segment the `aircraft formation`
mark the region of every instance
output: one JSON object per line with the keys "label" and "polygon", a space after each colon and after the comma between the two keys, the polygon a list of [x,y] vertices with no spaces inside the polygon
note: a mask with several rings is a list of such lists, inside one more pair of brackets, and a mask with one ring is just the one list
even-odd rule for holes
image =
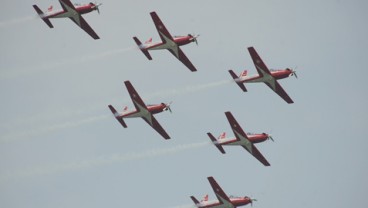
{"label": "aircraft formation", "polygon": [[[296,71],[289,68],[276,70],[270,70],[266,65],[253,47],[248,47],[248,50],[258,74],[250,76],[247,70],[243,71],[239,76],[232,70],[229,70],[230,75],[237,85],[245,92],[248,92],[245,83],[252,83],[263,82],[284,100],[289,104],[295,103],[277,81],[294,75],[297,79]],[[143,43],[136,37],[132,38],[145,56],[150,60],[153,60],[149,51],[155,50],[167,50],[172,54],[192,72],[198,71],[180,48],[182,46],[194,42],[198,45],[197,39],[200,35],[194,35],[190,34],[181,36],[172,36],[156,13],[151,11],[150,15],[161,39],[161,42],[152,43],[152,38]],[[128,107],[124,107],[123,111],[119,112],[111,105],[107,105],[117,121],[125,128],[128,128],[124,119],[131,118],[141,118],[166,140],[171,138],[153,115],[166,111],[172,112],[170,107],[173,102],[147,105],[142,99],[129,80],[124,82],[135,108],[134,110],[128,110]],[[272,135],[265,133],[246,133],[229,110],[225,114],[235,137],[227,137],[225,132],[220,135],[217,139],[209,132],[207,134],[214,146],[223,154],[225,154],[224,146],[241,146],[261,163],[266,167],[271,165],[254,144],[264,142],[268,140],[273,140]],[[81,15],[94,11],[99,12],[99,8],[102,4],[93,3],[81,4],[74,4],[69,0],[59,0],[62,10],[53,10],[52,5],[44,12],[36,5],[33,6],[40,18],[51,28],[54,28],[49,19],[56,18],[69,18],[94,39],[101,39]],[[201,202],[193,196],[190,197],[197,208],[229,208],[243,206],[248,204],[252,204],[255,200],[247,196],[241,197],[227,196],[213,177],[208,177],[208,180],[218,200],[209,201],[207,194]]]}

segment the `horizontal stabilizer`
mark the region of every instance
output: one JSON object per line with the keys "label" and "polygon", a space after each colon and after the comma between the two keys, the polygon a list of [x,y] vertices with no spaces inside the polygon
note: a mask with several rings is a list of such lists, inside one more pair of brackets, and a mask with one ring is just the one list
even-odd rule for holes
{"label": "horizontal stabilizer", "polygon": [[111,111],[114,115],[114,116],[118,121],[124,128],[127,128],[127,126],[122,117],[120,116],[119,115],[119,114],[112,105],[110,105],[108,106]]}
{"label": "horizontal stabilizer", "polygon": [[53,26],[47,17],[45,17],[43,12],[42,11],[37,5],[33,5],[34,8],[42,20],[51,28],[53,28]]}
{"label": "horizontal stabilizer", "polygon": [[197,205],[198,204],[200,204],[200,202],[193,196],[191,196],[192,201]]}
{"label": "horizontal stabilizer", "polygon": [[223,155],[224,154],[226,153],[221,145],[222,144],[219,144],[215,137],[210,133],[207,133],[207,134],[213,143]]}
{"label": "horizontal stabilizer", "polygon": [[149,60],[152,60],[152,58],[147,49],[146,50],[140,41],[137,37],[133,37],[134,41],[135,41],[139,48]]}
{"label": "horizontal stabilizer", "polygon": [[229,70],[229,72],[232,77],[238,86],[245,92],[247,92],[247,90],[245,86],[242,82],[238,81],[238,77],[239,78],[234,72],[235,71]]}

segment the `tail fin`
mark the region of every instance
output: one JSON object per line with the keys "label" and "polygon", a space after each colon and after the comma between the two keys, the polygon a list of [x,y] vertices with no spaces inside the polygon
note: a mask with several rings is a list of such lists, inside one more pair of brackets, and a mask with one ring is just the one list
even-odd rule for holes
{"label": "tail fin", "polygon": [[53,28],[53,26],[47,17],[45,17],[44,13],[42,11],[37,5],[33,5],[34,8],[43,21],[51,28]]}
{"label": "tail fin", "polygon": [[218,139],[222,139],[226,138],[226,132],[224,132],[221,134],[220,135],[218,138]]}
{"label": "tail fin", "polygon": [[247,90],[244,84],[236,80],[239,78],[232,70],[229,70],[229,72],[232,77],[238,86],[245,92],[247,92]]}
{"label": "tail fin", "polygon": [[108,106],[113,114],[114,114],[114,116],[118,121],[124,128],[127,128],[127,126],[122,117],[119,117],[119,114],[112,105],[108,105]]}
{"label": "tail fin", "polygon": [[240,77],[247,76],[248,71],[246,70],[245,70],[238,76]]}
{"label": "tail fin", "polygon": [[197,205],[201,203],[193,196],[191,196],[192,201]]}
{"label": "tail fin", "polygon": [[133,37],[134,40],[139,47],[139,48],[149,60],[152,60],[152,58],[147,49],[145,49],[140,41],[137,37]]}
{"label": "tail fin", "polygon": [[206,194],[203,198],[202,202],[207,202],[209,198],[208,194]]}
{"label": "tail fin", "polygon": [[145,43],[147,44],[152,43],[152,38],[148,39]]}
{"label": "tail fin", "polygon": [[207,133],[207,134],[210,138],[213,143],[218,149],[222,154],[225,154],[225,152],[223,148],[218,142],[214,136],[210,133]]}

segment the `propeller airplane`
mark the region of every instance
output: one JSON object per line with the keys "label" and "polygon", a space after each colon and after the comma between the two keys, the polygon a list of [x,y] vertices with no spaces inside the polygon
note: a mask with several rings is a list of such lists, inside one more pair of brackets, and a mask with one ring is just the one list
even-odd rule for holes
{"label": "propeller airplane", "polygon": [[266,166],[270,166],[270,164],[258,150],[254,144],[263,142],[269,139],[272,141],[274,141],[271,135],[265,133],[257,134],[245,133],[233,116],[230,112],[225,112],[225,114],[231,127],[234,133],[235,138],[226,138],[226,134],[224,133],[221,134],[217,140],[209,131],[207,134],[211,140],[213,144],[217,147],[220,152],[224,154],[226,153],[222,146],[241,146],[245,149],[264,165]]}
{"label": "propeller airplane", "polygon": [[148,50],[158,50],[167,49],[179,60],[188,68],[193,72],[197,70],[180,48],[179,46],[185,45],[194,42],[198,45],[197,39],[200,35],[193,35],[189,34],[185,36],[172,36],[168,31],[156,13],[157,12],[151,12],[150,14],[162,41],[157,43],[152,43],[152,38],[142,44],[140,40],[136,37],[133,37],[134,41],[135,41],[139,48],[149,60],[153,60]]}
{"label": "propeller airplane", "polygon": [[95,39],[99,39],[99,37],[95,32],[89,25],[81,15],[84,14],[91,12],[95,10],[99,13],[100,13],[99,8],[102,4],[92,3],[93,2],[86,4],[74,4],[69,0],[59,0],[60,3],[62,7],[62,10],[53,10],[53,8],[51,5],[45,13],[36,5],[32,5],[42,20],[51,28],[53,28],[53,26],[49,19],[54,18],[69,18],[82,29],[90,35],[91,37]]}
{"label": "propeller airplane", "polygon": [[247,91],[246,87],[245,87],[244,83],[250,83],[263,82],[282,98],[289,104],[293,103],[293,101],[288,95],[277,81],[277,80],[282,79],[293,76],[297,77],[295,70],[288,68],[280,70],[269,70],[253,47],[249,47],[248,50],[251,56],[257,71],[259,75],[249,76],[247,74],[247,70],[243,71],[238,77],[233,70],[229,70],[230,74],[239,87],[245,92]]}
{"label": "propeller airplane", "polygon": [[251,199],[250,197],[246,196],[242,197],[228,196],[225,193],[213,177],[208,177],[209,182],[218,200],[209,201],[208,199],[208,195],[205,196],[203,200],[199,201],[193,196],[191,196],[191,198],[197,208],[234,208],[247,205],[247,204],[251,204],[252,206],[253,201],[258,201],[255,199]]}
{"label": "propeller airplane", "polygon": [[120,124],[125,128],[128,128],[123,118],[130,118],[141,117],[145,121],[163,137],[166,139],[170,139],[170,137],[158,122],[153,115],[161,112],[166,111],[172,112],[170,107],[172,102],[166,104],[164,103],[152,105],[146,105],[140,97],[136,91],[133,86],[128,80],[124,82],[132,100],[136,110],[128,111],[127,107],[125,107],[122,113],[118,113],[116,109],[112,105],[108,105],[111,111]]}

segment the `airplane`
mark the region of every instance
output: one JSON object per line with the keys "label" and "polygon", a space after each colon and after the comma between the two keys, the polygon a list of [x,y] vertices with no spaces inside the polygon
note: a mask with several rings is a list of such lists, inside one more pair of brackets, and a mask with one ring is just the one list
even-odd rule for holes
{"label": "airplane", "polygon": [[263,82],[275,92],[289,104],[293,103],[293,101],[288,95],[277,81],[277,80],[282,79],[293,76],[297,77],[295,70],[288,68],[281,70],[269,70],[253,47],[249,47],[248,50],[250,54],[256,68],[258,75],[248,76],[247,74],[247,70],[244,70],[238,77],[233,70],[229,70],[230,74],[239,87],[245,92],[247,91],[246,87],[245,87],[244,83],[250,83]]}
{"label": "airplane", "polygon": [[139,48],[149,60],[153,60],[148,50],[156,50],[167,49],[179,60],[188,68],[193,72],[197,70],[180,48],[179,46],[185,45],[194,42],[198,45],[197,39],[200,35],[193,35],[189,34],[185,36],[172,36],[168,31],[156,13],[157,12],[151,12],[150,14],[162,41],[157,43],[152,43],[152,38],[151,38],[143,44],[141,42],[137,37],[133,37],[134,41],[135,41]]}
{"label": "airplane", "polygon": [[252,206],[253,201],[258,201],[255,199],[251,199],[250,197],[246,196],[242,197],[228,196],[225,193],[213,177],[208,177],[209,182],[218,200],[208,201],[208,195],[205,196],[203,200],[199,201],[193,196],[191,196],[191,198],[197,208],[233,208],[248,205],[246,204],[251,204]]}
{"label": "airplane", "polygon": [[49,19],[52,18],[69,18],[75,23],[82,29],[89,34],[92,38],[97,39],[99,39],[99,37],[95,32],[88,24],[85,20],[81,15],[84,14],[91,12],[95,10],[99,13],[99,8],[102,4],[91,3],[85,4],[75,4],[73,5],[70,0],[59,0],[60,3],[62,7],[62,10],[56,10],[54,11],[52,6],[51,5],[45,13],[36,5],[32,5],[42,20],[51,28],[53,28],[53,26],[50,21]]}
{"label": "airplane", "polygon": [[207,134],[211,140],[212,142],[218,149],[221,153],[225,154],[225,151],[222,146],[237,146],[235,145],[241,146],[245,149],[251,154],[265,166],[270,166],[269,162],[268,162],[255,146],[254,144],[257,143],[263,142],[269,139],[273,141],[273,139],[271,135],[265,133],[259,134],[246,134],[230,112],[225,112],[225,114],[227,118],[235,136],[235,138],[225,138],[227,134],[223,133],[222,133],[219,138],[220,139],[216,139],[209,131]]}
{"label": "airplane", "polygon": [[170,139],[170,137],[158,122],[153,115],[165,111],[171,111],[170,106],[172,102],[166,104],[164,103],[152,105],[146,105],[140,97],[136,91],[133,86],[129,81],[124,81],[125,84],[134,105],[136,109],[131,111],[128,111],[127,107],[124,108],[122,113],[118,113],[116,109],[112,105],[108,105],[111,111],[120,124],[125,128],[128,128],[123,118],[131,118],[140,117],[144,120],[162,136],[166,139]]}

